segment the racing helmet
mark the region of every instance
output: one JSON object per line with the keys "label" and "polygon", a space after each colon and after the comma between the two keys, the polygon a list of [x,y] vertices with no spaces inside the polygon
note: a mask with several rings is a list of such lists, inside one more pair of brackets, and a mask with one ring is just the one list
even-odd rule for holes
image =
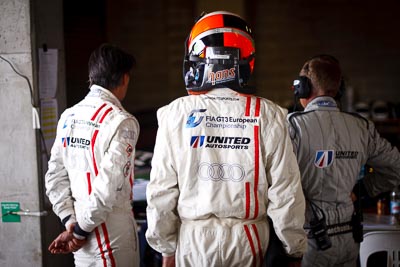
{"label": "racing helmet", "polygon": [[197,20],[185,42],[185,53],[183,65],[183,76],[186,88],[190,92],[196,92],[207,91],[213,88],[224,87],[228,87],[241,93],[252,94],[255,90],[247,84],[253,72],[255,57],[255,45],[250,27],[247,24],[241,17],[233,13],[222,11],[217,11],[203,15]]}

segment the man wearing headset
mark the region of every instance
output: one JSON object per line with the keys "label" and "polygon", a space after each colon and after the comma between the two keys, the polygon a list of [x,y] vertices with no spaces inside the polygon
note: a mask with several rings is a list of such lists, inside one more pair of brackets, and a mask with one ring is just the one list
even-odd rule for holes
{"label": "man wearing headset", "polygon": [[185,45],[187,52],[184,59],[184,78],[189,95],[176,100],[157,111],[159,126],[156,140],[150,180],[147,189],[147,210],[148,228],[146,235],[148,243],[163,255],[164,266],[262,266],[269,239],[269,227],[267,215],[273,220],[275,230],[288,255],[298,259],[306,249],[306,236],[303,228],[305,204],[300,182],[300,175],[286,125],[286,111],[267,99],[254,96],[254,89],[246,86],[254,67],[255,49],[251,31],[246,22],[235,14],[224,12],[214,12],[205,15],[196,22]]}
{"label": "man wearing headset", "polygon": [[380,137],[372,122],[356,115],[340,111],[335,100],[339,98],[344,89],[341,71],[338,60],[329,55],[319,55],[312,58],[305,63],[300,72],[300,77],[293,82],[294,93],[304,108],[304,112],[294,112],[288,116],[290,134],[301,172],[302,185],[306,199],[306,221],[305,228],[308,233],[308,247],[302,261],[302,267],[319,266],[323,267],[336,266],[356,266],[359,247],[359,243],[362,239],[362,227],[355,212],[351,194],[363,165],[371,166],[381,179],[371,176],[365,176],[363,183],[368,194],[373,196],[386,191],[390,191],[399,183],[400,165],[400,155],[397,149],[384,139]]}

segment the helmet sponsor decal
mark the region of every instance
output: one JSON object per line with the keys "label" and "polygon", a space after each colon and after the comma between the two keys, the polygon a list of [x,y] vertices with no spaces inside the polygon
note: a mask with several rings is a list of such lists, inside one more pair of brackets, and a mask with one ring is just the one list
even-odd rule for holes
{"label": "helmet sponsor decal", "polygon": [[227,69],[216,71],[217,72],[210,71],[208,74],[208,82],[212,84],[213,85],[217,84],[222,83],[228,82],[234,80],[236,76],[235,73],[235,68],[229,68],[231,69]]}

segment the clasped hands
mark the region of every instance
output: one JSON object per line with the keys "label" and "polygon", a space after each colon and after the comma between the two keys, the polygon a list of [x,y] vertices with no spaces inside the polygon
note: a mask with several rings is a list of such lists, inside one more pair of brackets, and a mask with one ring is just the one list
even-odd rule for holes
{"label": "clasped hands", "polygon": [[78,250],[85,244],[87,240],[85,239],[81,240],[76,238],[73,234],[73,229],[74,225],[71,225],[68,229],[61,233],[57,238],[53,240],[48,249],[52,254],[66,254],[77,251]]}

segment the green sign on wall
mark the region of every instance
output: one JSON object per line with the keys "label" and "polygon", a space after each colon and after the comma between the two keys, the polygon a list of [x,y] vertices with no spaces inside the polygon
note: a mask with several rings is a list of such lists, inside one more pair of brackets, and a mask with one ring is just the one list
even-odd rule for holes
{"label": "green sign on wall", "polygon": [[20,203],[16,202],[1,202],[1,214],[2,222],[21,222],[21,220],[20,215],[11,214],[11,212],[16,212],[20,211]]}

